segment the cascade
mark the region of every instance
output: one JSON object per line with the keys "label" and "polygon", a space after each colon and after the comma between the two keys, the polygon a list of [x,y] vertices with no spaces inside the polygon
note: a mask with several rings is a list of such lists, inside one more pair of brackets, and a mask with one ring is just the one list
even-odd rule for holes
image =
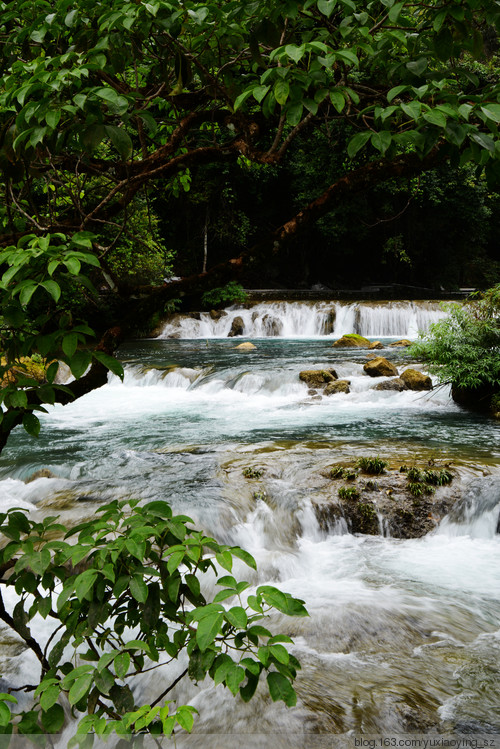
{"label": "cascade", "polygon": [[206,311],[195,315],[176,315],[164,325],[158,338],[223,338],[227,337],[236,318],[241,318],[243,325],[243,336],[251,338],[264,338],[271,337],[292,338],[339,337],[346,333],[355,333],[369,337],[396,337],[415,338],[419,330],[427,330],[430,324],[446,316],[438,302],[384,302],[376,303],[358,302],[354,303],[332,302],[264,302],[253,305],[233,306],[214,316]]}

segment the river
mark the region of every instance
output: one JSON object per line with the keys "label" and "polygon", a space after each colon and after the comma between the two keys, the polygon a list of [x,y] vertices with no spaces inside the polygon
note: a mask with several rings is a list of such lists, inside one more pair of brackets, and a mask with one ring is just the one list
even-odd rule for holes
{"label": "river", "polygon": [[[382,734],[500,734],[500,537],[497,532],[500,503],[500,444],[498,423],[460,410],[451,400],[446,387],[427,392],[373,391],[374,380],[363,373],[367,350],[336,350],[331,342],[342,333],[355,331],[383,341],[381,354],[405,369],[404,352],[388,345],[397,338],[412,336],[443,314],[434,304],[345,305],[277,303],[231,310],[217,321],[208,315],[175,320],[164,328],[158,338],[127,342],[119,352],[126,369],[124,383],[111,375],[107,385],[68,406],[50,408],[36,442],[17,429],[0,459],[0,510],[13,506],[61,516],[67,522],[90,515],[97,505],[113,498],[165,499],[223,542],[242,545],[256,557],[259,572],[251,584],[269,582],[305,600],[310,618],[297,620],[276,617],[275,626],[294,637],[293,651],[303,665],[297,682],[298,706],[291,709],[271,703],[262,691],[246,706],[221,687],[180,683],[174,697],[199,709],[190,746],[223,747],[234,735],[260,736],[255,746],[312,746],[313,737]],[[329,492],[319,478],[326,466],[365,455],[378,455],[394,466],[418,460],[445,460],[457,468],[461,498],[454,513],[423,538],[409,539],[349,534],[344,526],[322,531],[313,509],[315,500]],[[297,375],[302,369],[331,368],[351,383],[351,393],[314,398]],[[11,683],[20,681],[31,667],[25,653],[15,648],[2,658],[3,677]],[[148,701],[159,687],[145,676],[133,683],[139,700]],[[238,314],[246,326],[244,339],[225,337]],[[259,466],[264,474],[258,481],[243,478],[244,467]],[[54,474],[25,484],[25,479],[43,467]],[[242,340],[252,340],[257,348],[249,353],[234,348]]]}

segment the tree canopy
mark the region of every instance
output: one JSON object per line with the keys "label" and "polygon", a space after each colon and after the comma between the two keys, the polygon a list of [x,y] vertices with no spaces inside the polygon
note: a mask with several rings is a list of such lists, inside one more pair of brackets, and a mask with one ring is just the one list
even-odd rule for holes
{"label": "tree canopy", "polygon": [[[32,412],[44,403],[76,396],[104,381],[110,353],[138,317],[147,315],[187,289],[204,291],[236,276],[244,265],[275,254],[304,226],[322,216],[346,196],[391,177],[415,175],[446,160],[453,165],[475,164],[493,186],[499,174],[500,89],[496,77],[476,74],[474,61],[485,56],[500,24],[500,5],[497,1],[417,2],[330,0],[163,2],[37,0],[29,3],[3,2],[0,23],[0,165],[4,198],[0,212],[3,273],[2,292],[4,374],[23,357],[37,351],[47,360],[65,359],[78,381],[65,391],[21,379],[12,381],[3,399],[11,414],[2,427],[4,438],[19,421],[36,433]],[[312,128],[330,128],[337,122],[343,127],[344,172],[333,184],[323,184],[319,174],[317,196],[275,230],[263,232],[258,242],[223,264],[168,286],[138,292],[114,280],[109,257],[120,246],[160,245],[150,204],[155,190],[174,193],[190,187],[197,165],[241,162],[271,167],[284,161],[296,136]],[[86,340],[91,331],[73,310],[60,309],[73,289],[92,296],[94,283],[106,277],[120,303],[94,358]]]}

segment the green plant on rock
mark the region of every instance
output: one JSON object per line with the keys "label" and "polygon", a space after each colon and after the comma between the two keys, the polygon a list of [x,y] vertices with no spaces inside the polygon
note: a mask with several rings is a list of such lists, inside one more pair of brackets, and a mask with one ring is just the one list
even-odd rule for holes
{"label": "green plant on rock", "polygon": [[377,457],[361,457],[357,462],[357,466],[359,466],[363,472],[370,474],[377,475],[383,474],[387,466],[387,462]]}
{"label": "green plant on rock", "polygon": [[446,469],[443,469],[439,471],[433,470],[425,470],[423,475],[424,477],[424,481],[428,484],[436,486],[443,486],[451,483],[453,479],[453,474]]}
{"label": "green plant on rock", "polygon": [[[307,616],[303,602],[266,584],[248,594],[249,582],[239,581],[231,574],[235,558],[255,569],[255,559],[241,548],[224,545],[191,527],[191,519],[183,515],[174,516],[168,503],[157,501],[143,505],[116,501],[98,509],[96,517],[67,531],[53,516],[37,522],[18,509],[0,514],[0,528],[4,544],[0,552],[0,619],[20,637],[38,660],[38,670],[31,684],[17,686],[34,694],[32,708],[11,712],[14,697],[0,694],[0,732],[26,734],[59,733],[65,722],[65,705],[80,717],[77,734],[107,736],[115,732],[123,736],[146,733],[171,734],[176,726],[191,731],[195,708],[165,700],[168,693],[185,676],[198,683],[208,677],[248,702],[264,674],[271,698],[294,706],[296,699],[293,682],[300,665],[284,646],[292,641],[288,636],[271,632],[264,624],[274,610],[290,616]],[[158,684],[157,694],[149,705],[138,704],[131,688],[138,674],[155,671],[182,657],[183,671],[168,684]],[[37,616],[54,621],[54,632],[46,644],[38,641],[33,621]],[[11,615],[6,610],[3,595],[7,589],[15,591],[18,600]],[[214,574],[219,591],[207,598],[202,589],[205,576],[213,580]]]}
{"label": "green plant on rock", "polygon": [[408,490],[413,496],[418,498],[427,495],[432,495],[435,491],[435,487],[429,485],[421,482],[415,482],[409,481],[407,485]]}
{"label": "green plant on rock", "polygon": [[360,495],[359,491],[356,487],[352,486],[348,487],[347,486],[343,486],[339,488],[338,493],[339,498],[343,500],[355,500],[359,499]]}
{"label": "green plant on rock", "polygon": [[354,469],[341,466],[336,466],[329,470],[329,477],[332,479],[337,479],[341,478],[347,480],[354,480],[356,477],[356,472]]}
{"label": "green plant on rock", "polygon": [[250,467],[245,467],[242,472],[244,477],[250,479],[257,479],[262,477],[264,473],[264,470],[260,468]]}

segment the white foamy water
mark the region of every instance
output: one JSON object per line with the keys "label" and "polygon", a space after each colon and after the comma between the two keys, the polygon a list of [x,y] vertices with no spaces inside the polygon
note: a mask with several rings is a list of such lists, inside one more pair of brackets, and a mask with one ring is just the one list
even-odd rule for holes
{"label": "white foamy water", "polygon": [[332,337],[337,338],[346,333],[355,333],[370,337],[396,337],[415,338],[420,330],[428,330],[430,324],[444,318],[445,314],[438,302],[398,302],[366,303],[318,302],[314,303],[298,302],[267,302],[249,306],[233,306],[224,311],[219,319],[213,319],[210,313],[204,312],[198,314],[199,319],[189,316],[177,315],[165,325],[158,338],[180,337],[185,339],[208,338],[224,338],[228,336],[235,319],[239,317],[243,324],[242,336],[253,338],[270,337],[297,338]]}

